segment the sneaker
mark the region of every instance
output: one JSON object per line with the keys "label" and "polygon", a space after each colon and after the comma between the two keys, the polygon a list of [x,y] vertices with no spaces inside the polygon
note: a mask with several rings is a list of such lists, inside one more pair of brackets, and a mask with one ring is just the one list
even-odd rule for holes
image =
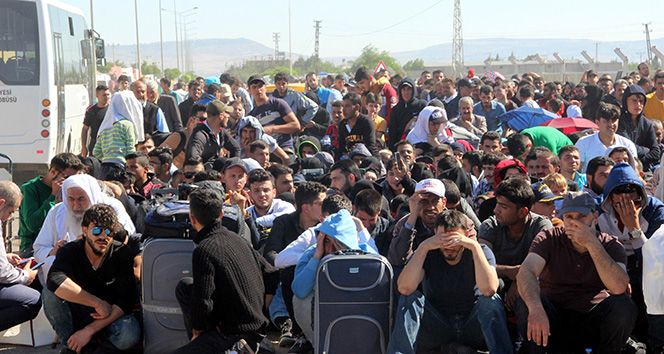
{"label": "sneaker", "polygon": [[278,344],[281,347],[289,347],[295,344],[295,338],[293,337],[292,330],[292,322],[290,318],[287,318],[281,325],[281,333]]}
{"label": "sneaker", "polygon": [[311,343],[303,336],[300,336],[289,350],[287,354],[312,354],[313,352],[313,347]]}

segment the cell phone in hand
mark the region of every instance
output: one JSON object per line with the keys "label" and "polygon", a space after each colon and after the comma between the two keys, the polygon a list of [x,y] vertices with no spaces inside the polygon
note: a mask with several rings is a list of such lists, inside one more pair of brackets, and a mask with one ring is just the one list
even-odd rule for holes
{"label": "cell phone in hand", "polygon": [[41,262],[40,262],[31,267],[31,271],[32,269],[33,271],[38,269],[44,265],[46,263],[43,261]]}
{"label": "cell phone in hand", "polygon": [[394,153],[394,154],[396,165],[397,168],[401,168],[403,161],[401,156],[399,152],[398,151]]}

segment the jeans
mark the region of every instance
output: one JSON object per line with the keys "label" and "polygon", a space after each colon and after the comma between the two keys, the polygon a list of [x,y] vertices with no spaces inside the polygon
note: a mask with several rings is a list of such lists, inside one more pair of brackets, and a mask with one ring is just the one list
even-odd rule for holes
{"label": "jeans", "polygon": [[538,346],[534,341],[527,341],[528,308],[520,298],[517,302],[515,312],[517,316],[519,331],[524,341],[524,346],[528,353],[544,353],[548,351],[562,351],[569,350],[582,352],[588,347],[595,353],[620,353],[626,342],[633,328],[636,318],[636,307],[627,294],[614,296],[610,296],[586,313],[556,307],[551,301],[542,296],[542,304],[549,320],[550,335],[547,347]]}
{"label": "jeans", "polygon": [[37,316],[41,308],[41,297],[39,292],[25,285],[19,284],[0,284],[0,331],[3,331],[14,326],[33,319]]}
{"label": "jeans", "polygon": [[647,350],[648,354],[659,354],[664,352],[664,315],[647,315],[648,323],[648,332],[649,336],[647,346]]}
{"label": "jeans", "polygon": [[475,349],[483,349],[487,346],[491,353],[504,354],[514,353],[507,327],[505,311],[502,301],[497,294],[491,297],[479,296],[473,308],[468,314],[445,316],[437,311],[427,302],[421,292],[417,291],[411,295],[400,297],[393,331],[388,346],[388,353],[409,354],[424,351],[440,351],[442,346],[451,343],[456,343],[471,346]]}
{"label": "jeans", "polygon": [[[72,311],[72,304],[59,298],[52,292],[44,287],[42,295],[44,304],[45,314],[51,325],[60,338],[62,345],[66,347],[69,337],[83,327],[75,325],[76,322],[83,323],[75,318],[77,311]],[[102,334],[103,338],[119,350],[127,350],[137,345],[141,338],[141,333],[140,326],[136,318],[131,314],[127,314],[117,319],[105,328]]]}
{"label": "jeans", "polygon": [[278,286],[270,304],[269,309],[270,320],[274,323],[276,318],[283,317],[288,317],[289,319],[289,314],[284,301],[281,288],[281,285]]}

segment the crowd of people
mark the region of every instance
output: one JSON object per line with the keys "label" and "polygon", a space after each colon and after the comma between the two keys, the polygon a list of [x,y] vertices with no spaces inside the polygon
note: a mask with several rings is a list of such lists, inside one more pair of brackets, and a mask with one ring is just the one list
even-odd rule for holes
{"label": "crowd of people", "polygon": [[[305,93],[288,88],[293,79],[283,72],[270,79],[256,74],[244,82],[229,74],[194,79],[185,86],[162,80],[117,78],[116,93],[101,85],[96,88],[97,101],[85,114],[81,154],[61,153],[52,159],[48,172],[19,186],[0,181],[0,220],[19,210],[20,253],[8,254],[0,245],[0,331],[35,317],[41,307],[61,340],[62,353],[140,351],[140,281],[146,210],[160,202],[159,190],[176,189],[189,203],[189,219],[195,232],[192,275],[182,279],[175,290],[190,341],[176,353],[222,353],[242,343],[253,350],[271,351],[265,337],[268,330],[279,332],[279,344],[291,353],[312,353],[316,273],[322,258],[339,250],[356,249],[386,257],[394,270],[394,321],[387,348],[388,353],[488,352],[497,353],[637,352],[662,353],[664,346],[664,172],[662,166],[664,107],[664,70],[652,74],[645,63],[622,79],[587,71],[578,83],[548,81],[534,72],[506,77],[477,77],[472,69],[460,80],[425,71],[415,80],[360,68],[353,77],[306,75]],[[586,118],[598,128],[564,133],[551,126],[531,126],[516,131],[503,117],[507,111],[541,109],[560,118]],[[33,270],[31,259],[43,266]]]}

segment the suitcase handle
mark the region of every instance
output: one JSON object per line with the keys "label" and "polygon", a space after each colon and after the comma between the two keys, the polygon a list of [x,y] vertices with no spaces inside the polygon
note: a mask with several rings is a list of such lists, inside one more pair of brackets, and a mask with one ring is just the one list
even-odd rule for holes
{"label": "suitcase handle", "polygon": [[364,255],[368,253],[360,249],[343,249],[345,250],[340,250],[335,252],[334,255]]}

